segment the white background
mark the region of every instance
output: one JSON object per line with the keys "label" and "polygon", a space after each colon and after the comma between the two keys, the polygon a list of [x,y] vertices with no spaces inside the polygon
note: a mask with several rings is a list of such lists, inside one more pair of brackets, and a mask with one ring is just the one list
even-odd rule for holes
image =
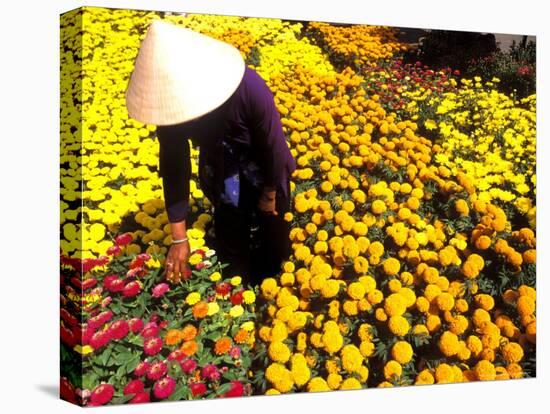
{"label": "white background", "polygon": [[550,388],[548,357],[548,254],[548,215],[546,202],[548,193],[548,125],[549,105],[548,25],[545,20],[544,1],[365,1],[245,0],[149,1],[41,1],[3,1],[1,11],[0,101],[2,106],[0,136],[1,181],[0,251],[2,287],[0,323],[0,407],[3,412],[67,413],[81,409],[58,399],[59,347],[58,279],[59,147],[59,14],[82,5],[179,11],[387,25],[409,27],[537,35],[538,146],[538,267],[537,289],[538,299],[538,378],[529,380],[335,392],[274,397],[254,397],[213,401],[163,403],[90,409],[100,412],[127,413],[225,412],[299,412],[370,411],[439,413],[488,412],[548,412],[545,406]]}

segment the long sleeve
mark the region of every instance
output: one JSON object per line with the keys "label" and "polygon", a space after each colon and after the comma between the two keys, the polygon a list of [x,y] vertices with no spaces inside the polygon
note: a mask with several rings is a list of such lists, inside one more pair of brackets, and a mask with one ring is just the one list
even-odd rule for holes
{"label": "long sleeve", "polygon": [[289,164],[293,159],[289,151],[281,122],[279,113],[276,107],[273,94],[265,82],[258,74],[254,73],[251,77],[250,83],[248,87],[248,109],[254,135],[255,145],[257,145],[264,181],[264,185],[268,186],[275,187],[281,182],[281,178]]}
{"label": "long sleeve", "polygon": [[166,212],[171,223],[186,220],[189,208],[189,186],[191,171],[190,151],[188,137],[186,130],[179,125],[177,126],[157,126],[157,137],[159,141],[159,174],[162,178]]}

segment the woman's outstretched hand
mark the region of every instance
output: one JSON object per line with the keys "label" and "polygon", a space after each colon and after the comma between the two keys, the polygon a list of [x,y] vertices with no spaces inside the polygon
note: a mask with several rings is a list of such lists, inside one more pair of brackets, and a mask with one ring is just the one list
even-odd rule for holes
{"label": "woman's outstretched hand", "polygon": [[170,281],[175,283],[179,283],[182,278],[184,277],[189,256],[190,251],[190,247],[188,241],[180,243],[171,245],[165,262],[165,277]]}
{"label": "woman's outstretched hand", "polygon": [[266,187],[262,192],[259,198],[258,203],[258,207],[261,212],[272,215],[276,216],[279,214],[276,210],[276,190],[272,189],[273,188]]}

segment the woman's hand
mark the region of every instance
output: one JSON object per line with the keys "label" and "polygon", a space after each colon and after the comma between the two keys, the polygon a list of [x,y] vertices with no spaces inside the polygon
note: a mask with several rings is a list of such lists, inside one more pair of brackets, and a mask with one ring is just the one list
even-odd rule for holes
{"label": "woman's hand", "polygon": [[258,207],[261,212],[271,215],[277,216],[279,214],[276,210],[276,190],[270,187],[265,187],[262,192],[259,198],[258,203]]}
{"label": "woman's hand", "polygon": [[171,245],[165,262],[165,277],[170,281],[178,284],[185,273],[190,251],[190,247],[188,241],[180,243]]}
{"label": "woman's hand", "polygon": [[[165,262],[165,278],[178,284],[183,274],[184,276],[187,264],[190,253],[189,241],[184,242],[171,245]],[[183,221],[170,223],[172,236],[172,240],[178,240],[186,238],[186,222],[184,219]]]}

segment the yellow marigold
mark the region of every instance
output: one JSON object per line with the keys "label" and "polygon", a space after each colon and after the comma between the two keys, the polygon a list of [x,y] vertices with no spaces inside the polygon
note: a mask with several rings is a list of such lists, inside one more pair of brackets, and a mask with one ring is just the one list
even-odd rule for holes
{"label": "yellow marigold", "polygon": [[506,367],[508,374],[509,374],[511,378],[516,379],[523,378],[523,370],[521,366],[517,363],[511,363]]}
{"label": "yellow marigold", "polygon": [[378,199],[376,200],[374,200],[371,206],[371,210],[373,214],[379,215],[385,212],[386,210],[386,205],[383,200]]}
{"label": "yellow marigold", "polygon": [[487,311],[493,309],[495,303],[493,298],[491,295],[485,294],[477,294],[475,297],[475,301],[478,307]]}
{"label": "yellow marigold", "polygon": [[255,302],[256,298],[254,291],[250,290],[245,290],[243,293],[243,299],[246,304],[251,304]]}
{"label": "yellow marigold", "polygon": [[340,289],[340,283],[336,280],[332,279],[328,279],[322,286],[321,289],[321,293],[324,298],[331,298],[335,297],[338,293]]}
{"label": "yellow marigold", "polygon": [[457,335],[449,331],[445,331],[440,337],[438,345],[440,350],[445,356],[450,357],[456,355],[459,349],[459,341]]}
{"label": "yellow marigold", "polygon": [[365,287],[359,282],[353,282],[348,285],[347,291],[348,295],[353,299],[358,300],[363,298],[365,294]]}
{"label": "yellow marigold", "polygon": [[403,336],[408,333],[410,329],[410,325],[407,319],[400,315],[396,315],[390,317],[388,321],[388,326],[390,330],[394,335],[399,336]]}
{"label": "yellow marigold", "polygon": [[266,299],[271,300],[275,298],[280,289],[281,288],[277,285],[277,281],[273,278],[265,278],[262,282],[260,287],[262,294]]}
{"label": "yellow marigold", "polygon": [[369,341],[362,341],[360,344],[359,348],[362,355],[367,358],[373,355],[375,351],[375,344]]}
{"label": "yellow marigold", "polygon": [[413,355],[413,351],[412,347],[408,342],[404,341],[398,341],[392,346],[391,352],[392,358],[401,364],[405,364],[411,361]]}
{"label": "yellow marigold", "polygon": [[467,216],[469,213],[469,207],[467,203],[464,199],[458,199],[455,203],[455,207],[457,212],[462,216]]}
{"label": "yellow marigold", "polygon": [[530,315],[534,313],[536,308],[535,302],[532,297],[526,296],[520,296],[517,300],[517,307],[518,313],[522,316]]}
{"label": "yellow marigold", "polygon": [[367,259],[361,256],[357,256],[359,257],[354,258],[354,269],[357,274],[361,275],[367,273],[367,272],[369,268],[369,264]]}
{"label": "yellow marigold", "polygon": [[441,325],[441,321],[440,317],[436,315],[431,314],[427,316],[426,321],[426,326],[428,330],[432,333],[435,332],[440,329]]}
{"label": "yellow marigold", "polygon": [[445,383],[450,383],[454,381],[454,371],[453,369],[449,364],[445,363],[441,363],[436,367],[435,372],[435,378],[436,382],[440,384]]}
{"label": "yellow marigold", "polygon": [[303,386],[309,381],[310,377],[310,370],[307,364],[306,359],[302,354],[298,353],[292,355],[291,360],[291,372],[294,383],[299,386]]}
{"label": "yellow marigold", "polygon": [[342,348],[344,341],[343,337],[339,331],[327,330],[322,334],[322,343],[324,344],[324,348],[329,354],[333,354],[337,352]]}
{"label": "yellow marigold", "polygon": [[406,310],[406,306],[405,299],[401,294],[393,293],[386,298],[384,302],[384,307],[385,313],[389,316],[403,315]]}
{"label": "yellow marigold", "polygon": [[384,247],[382,243],[378,241],[375,241],[370,244],[368,248],[368,253],[373,256],[381,256],[384,252]]}
{"label": "yellow marigold", "polygon": [[266,377],[268,381],[270,381],[279,392],[285,393],[290,391],[294,385],[291,372],[282,364],[278,363],[273,363],[268,366],[265,372]]}
{"label": "yellow marigold", "polygon": [[483,381],[488,380],[494,380],[496,377],[496,373],[495,366],[489,361],[485,360],[481,360],[475,365],[474,370],[476,374],[478,379]]}
{"label": "yellow marigold", "polygon": [[315,377],[311,379],[310,380],[307,385],[307,391],[310,392],[315,392],[330,391],[330,388],[327,383],[323,378],[319,377]]}
{"label": "yellow marigold", "polygon": [[369,276],[360,276],[358,280],[363,286],[365,289],[365,293],[368,294],[374,290],[376,289],[376,281],[373,277]]}
{"label": "yellow marigold", "polygon": [[356,316],[358,313],[358,301],[355,301],[347,300],[343,302],[342,308],[345,314],[349,316]]}
{"label": "yellow marigold", "polygon": [[387,258],[383,263],[383,269],[386,274],[391,276],[396,275],[399,273],[400,267],[400,261],[394,258]]}
{"label": "yellow marigold", "polygon": [[361,383],[355,378],[351,377],[346,379],[341,383],[340,390],[347,390],[360,389],[362,388]]}
{"label": "yellow marigold", "polygon": [[200,293],[196,292],[190,292],[186,297],[185,301],[188,305],[192,306],[199,302],[201,298],[201,297]]}
{"label": "yellow marigold", "polygon": [[327,376],[327,383],[329,387],[333,390],[337,390],[342,382],[342,376],[336,373],[332,373]]}
{"label": "yellow marigold", "polygon": [[385,365],[383,369],[385,379],[389,381],[397,377],[397,378],[401,376],[402,374],[402,367],[400,363],[394,360],[389,360]]}
{"label": "yellow marigold", "polygon": [[284,363],[288,361],[291,355],[290,350],[287,345],[282,342],[278,341],[273,341],[275,342],[271,342],[268,348],[268,352],[269,356],[273,361],[278,362]]}
{"label": "yellow marigold", "polygon": [[443,311],[449,311],[453,309],[455,303],[454,299],[452,295],[446,292],[443,292],[436,297],[436,303],[439,309]]}
{"label": "yellow marigold", "polygon": [[432,374],[429,369],[425,369],[421,371],[420,371],[416,377],[415,381],[415,385],[429,385],[434,384],[435,380],[434,376]]}
{"label": "yellow marigold", "polygon": [[512,342],[507,343],[502,349],[502,354],[506,362],[511,363],[519,363],[523,359],[524,353],[523,349],[518,343]]}
{"label": "yellow marigold", "polygon": [[491,318],[489,313],[483,309],[479,308],[474,310],[472,317],[472,319],[475,325],[479,327],[480,326],[486,322],[490,322]]}
{"label": "yellow marigold", "polygon": [[490,247],[492,242],[490,237],[489,237],[485,235],[482,235],[476,239],[475,244],[476,248],[481,250],[485,250],[489,248]]}
{"label": "yellow marigold", "polygon": [[361,366],[363,361],[363,357],[359,349],[355,345],[348,344],[342,348],[340,355],[342,359],[342,365],[345,370],[350,373],[358,372],[358,371]]}

